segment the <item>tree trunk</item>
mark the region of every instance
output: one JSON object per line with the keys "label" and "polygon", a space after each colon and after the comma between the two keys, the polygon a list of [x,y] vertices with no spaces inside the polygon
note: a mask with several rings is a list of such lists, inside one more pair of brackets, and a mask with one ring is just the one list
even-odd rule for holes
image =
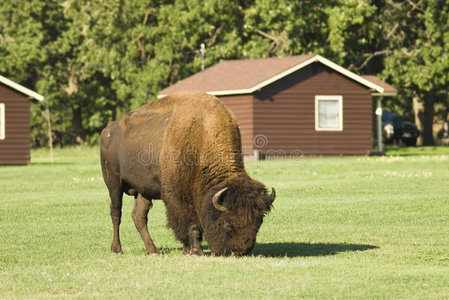
{"label": "tree trunk", "polygon": [[433,130],[434,108],[434,96],[432,92],[429,92],[425,93],[423,98],[424,102],[424,111],[423,118],[424,116],[423,125],[423,131],[422,135],[423,141],[423,146],[431,146],[435,145],[435,143],[433,135]]}
{"label": "tree trunk", "polygon": [[[82,110],[80,105],[72,108],[72,130],[76,137],[76,142],[83,145],[85,136],[84,131],[82,124]],[[68,85],[65,90],[69,97],[77,93],[79,89],[78,78],[77,78],[75,69],[72,65],[68,67],[69,76],[68,81]]]}
{"label": "tree trunk", "polygon": [[[412,99],[413,103],[414,117],[414,121],[417,126],[418,129],[422,134],[423,130],[423,126],[421,121],[421,117],[423,110],[423,106],[421,102],[419,100],[419,96],[414,93],[413,92],[413,97]],[[418,138],[417,143],[418,145],[422,145],[423,141],[422,140],[422,136],[421,134]]]}
{"label": "tree trunk", "polygon": [[51,117],[50,113],[48,100],[45,100],[45,110],[47,122],[48,132],[49,140],[48,145],[49,143],[50,155],[50,162],[52,163],[54,162],[53,147],[52,126],[51,128]]}
{"label": "tree trunk", "polygon": [[82,114],[81,116],[82,111],[80,106],[78,107],[73,109],[72,112],[72,129],[74,133],[76,136],[76,142],[79,144],[83,144],[85,136],[84,135],[84,130],[82,124]]}

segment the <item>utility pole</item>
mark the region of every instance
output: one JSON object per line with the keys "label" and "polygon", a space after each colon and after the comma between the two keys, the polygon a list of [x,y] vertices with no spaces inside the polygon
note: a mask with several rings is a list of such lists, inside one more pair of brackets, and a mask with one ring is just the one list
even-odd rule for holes
{"label": "utility pole", "polygon": [[375,155],[384,156],[385,152],[383,150],[383,146],[382,127],[382,113],[381,98],[377,96],[377,107],[375,111],[375,115],[377,116],[377,152],[372,154]]}
{"label": "utility pole", "polygon": [[383,150],[382,132],[382,113],[381,100],[379,97],[377,100],[377,107],[376,111],[377,121],[377,135],[378,151],[379,155],[382,155],[383,154]]}
{"label": "utility pole", "polygon": [[202,59],[202,71],[204,71],[205,65],[205,53],[206,55],[205,44],[203,43],[201,43],[201,47],[199,51],[201,53]]}

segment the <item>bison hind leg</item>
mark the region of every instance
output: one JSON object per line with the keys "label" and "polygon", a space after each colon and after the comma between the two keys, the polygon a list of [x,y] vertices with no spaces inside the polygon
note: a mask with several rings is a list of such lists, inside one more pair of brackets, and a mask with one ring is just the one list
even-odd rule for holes
{"label": "bison hind leg", "polygon": [[140,235],[144,243],[146,250],[146,254],[160,254],[160,251],[156,247],[148,231],[147,223],[148,221],[148,213],[150,209],[151,209],[153,205],[151,199],[146,198],[139,193],[135,197],[135,202],[132,214],[132,218],[136,227],[136,228]]}
{"label": "bison hind leg", "polygon": [[110,210],[111,219],[113,224],[113,240],[111,246],[111,253],[123,254],[119,234],[119,229],[121,221],[121,217],[122,201],[123,192],[118,188],[116,189],[110,189],[110,197],[111,201]]}

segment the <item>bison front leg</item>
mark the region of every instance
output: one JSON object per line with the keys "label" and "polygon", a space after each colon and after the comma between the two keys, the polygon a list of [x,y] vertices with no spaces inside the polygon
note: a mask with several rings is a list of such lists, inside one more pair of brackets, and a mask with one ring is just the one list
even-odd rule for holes
{"label": "bison front leg", "polygon": [[192,225],[189,229],[188,234],[189,240],[188,244],[184,244],[183,249],[183,253],[187,255],[194,255],[199,256],[203,255],[202,245],[201,247],[202,234],[198,226],[196,225]]}
{"label": "bison front leg", "polygon": [[141,194],[137,194],[139,195],[135,199],[135,203],[134,208],[132,214],[132,218],[137,229],[144,243],[146,250],[146,254],[158,254],[160,253],[154,244],[154,243],[149,234],[147,224],[148,216],[147,218],[148,213],[152,206],[151,200],[144,198]]}

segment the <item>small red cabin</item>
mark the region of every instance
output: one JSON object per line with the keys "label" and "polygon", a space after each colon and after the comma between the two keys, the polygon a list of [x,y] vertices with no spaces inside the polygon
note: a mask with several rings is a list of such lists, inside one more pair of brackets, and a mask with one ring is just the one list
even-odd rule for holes
{"label": "small red cabin", "polygon": [[44,97],[0,75],[0,165],[24,165],[30,163],[30,100],[35,99],[42,102]]}
{"label": "small red cabin", "polygon": [[392,87],[374,76],[360,76],[318,55],[301,55],[289,57],[224,61],[191,76],[161,91],[160,96],[183,90],[202,90],[216,96],[233,111],[239,122],[242,138],[243,152],[247,155],[264,156],[337,155],[365,155],[371,153],[373,141],[373,97],[394,95],[398,92]]}

